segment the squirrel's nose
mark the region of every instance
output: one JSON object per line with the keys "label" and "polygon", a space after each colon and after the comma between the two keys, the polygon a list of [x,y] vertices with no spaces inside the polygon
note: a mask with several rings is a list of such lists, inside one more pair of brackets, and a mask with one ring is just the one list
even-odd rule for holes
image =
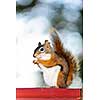
{"label": "squirrel's nose", "polygon": [[35,57],[34,53],[33,56],[34,57]]}

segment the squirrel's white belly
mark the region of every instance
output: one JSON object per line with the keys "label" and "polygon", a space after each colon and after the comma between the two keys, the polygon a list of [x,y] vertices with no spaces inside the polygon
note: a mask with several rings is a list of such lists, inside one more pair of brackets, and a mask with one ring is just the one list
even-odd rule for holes
{"label": "squirrel's white belly", "polygon": [[40,65],[42,69],[43,73],[43,75],[45,83],[49,86],[57,86],[57,81],[58,75],[60,71],[60,66],[55,66],[51,68],[47,68],[43,66]]}

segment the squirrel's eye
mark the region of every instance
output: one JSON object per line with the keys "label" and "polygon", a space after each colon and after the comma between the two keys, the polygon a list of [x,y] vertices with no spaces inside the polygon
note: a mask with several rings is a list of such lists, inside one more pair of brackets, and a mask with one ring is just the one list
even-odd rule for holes
{"label": "squirrel's eye", "polygon": [[41,46],[40,51],[43,52],[44,50],[43,46],[42,48]]}

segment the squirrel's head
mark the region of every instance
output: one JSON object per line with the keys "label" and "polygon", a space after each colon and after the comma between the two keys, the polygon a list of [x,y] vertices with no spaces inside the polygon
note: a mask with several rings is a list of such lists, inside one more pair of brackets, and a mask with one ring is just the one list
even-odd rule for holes
{"label": "squirrel's head", "polygon": [[34,57],[38,58],[36,59],[47,60],[51,58],[52,49],[50,45],[50,42],[47,40],[45,40],[44,44],[41,44],[41,42],[38,43],[38,47],[34,50],[33,58]]}

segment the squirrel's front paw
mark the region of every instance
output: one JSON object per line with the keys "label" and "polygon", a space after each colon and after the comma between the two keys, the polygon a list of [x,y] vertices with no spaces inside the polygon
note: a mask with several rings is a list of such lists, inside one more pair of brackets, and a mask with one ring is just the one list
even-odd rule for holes
{"label": "squirrel's front paw", "polygon": [[38,64],[37,60],[33,60],[34,65],[35,64]]}

